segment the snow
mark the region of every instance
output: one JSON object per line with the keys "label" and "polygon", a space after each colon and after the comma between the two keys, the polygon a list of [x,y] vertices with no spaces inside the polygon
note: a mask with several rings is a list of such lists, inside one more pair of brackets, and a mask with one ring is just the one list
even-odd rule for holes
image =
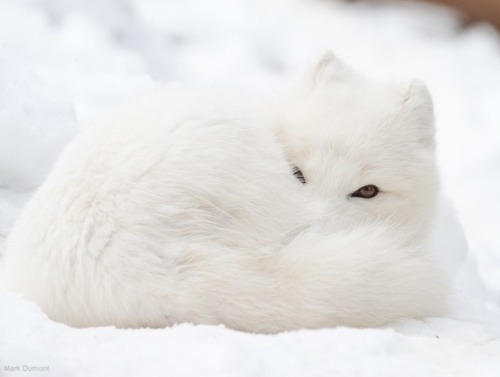
{"label": "snow", "polygon": [[[3,0],[0,6],[0,254],[7,234],[29,196],[49,172],[57,156],[74,135],[109,107],[150,88],[159,82],[175,80],[201,84],[232,84],[260,92],[290,86],[324,49],[331,49],[357,69],[375,78],[403,80],[418,77],[426,81],[434,95],[438,126],[439,160],[445,197],[439,229],[442,258],[451,274],[457,274],[453,310],[447,317],[422,320],[402,319],[378,329],[341,328],[297,331],[275,335],[244,334],[218,326],[177,325],[171,328],[130,330],[110,328],[75,329],[49,320],[36,305],[11,294],[0,293],[0,375],[65,376],[500,376],[500,202],[495,199],[500,182],[500,34],[487,24],[463,25],[459,15],[444,8],[407,2],[375,1],[344,2],[320,0],[117,0],[33,1]],[[21,367],[19,372],[5,370],[6,365]],[[23,365],[42,368],[22,372]]]}

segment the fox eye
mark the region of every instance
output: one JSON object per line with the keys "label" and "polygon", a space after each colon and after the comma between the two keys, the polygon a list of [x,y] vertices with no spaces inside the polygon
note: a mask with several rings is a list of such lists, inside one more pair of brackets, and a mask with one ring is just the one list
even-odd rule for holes
{"label": "fox eye", "polygon": [[356,191],[350,194],[351,197],[357,197],[366,199],[370,199],[374,197],[378,194],[379,190],[377,186],[373,185],[367,185],[362,187]]}
{"label": "fox eye", "polygon": [[303,174],[299,168],[295,166],[294,166],[292,171],[293,171],[294,176],[302,183],[305,184],[306,182],[306,180]]}

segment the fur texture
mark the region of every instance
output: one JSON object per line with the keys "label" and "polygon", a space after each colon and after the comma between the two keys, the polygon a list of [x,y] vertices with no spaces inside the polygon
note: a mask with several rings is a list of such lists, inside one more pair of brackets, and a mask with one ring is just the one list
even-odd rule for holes
{"label": "fur texture", "polygon": [[[377,326],[402,316],[418,318],[440,314],[445,307],[447,285],[444,276],[428,249],[428,228],[433,216],[438,185],[434,155],[434,129],[431,99],[424,85],[417,81],[404,85],[373,83],[350,71],[330,52],[324,56],[293,94],[272,103],[234,99],[238,96],[188,90],[178,85],[170,85],[118,108],[79,135],[62,154],[49,177],[27,205],[9,237],[2,277],[6,288],[36,301],[51,318],[74,326],[162,327],[181,322],[217,324],[251,332],[275,332],[292,329],[329,327],[338,325]],[[377,186],[381,193],[369,200],[349,195],[369,183]],[[293,166],[301,170],[307,183],[303,184],[293,175]]]}

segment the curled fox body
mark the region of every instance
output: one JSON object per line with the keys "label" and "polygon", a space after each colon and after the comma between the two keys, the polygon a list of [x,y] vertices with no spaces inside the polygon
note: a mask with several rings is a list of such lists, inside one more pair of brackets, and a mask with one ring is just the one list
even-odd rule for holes
{"label": "curled fox body", "polygon": [[418,81],[405,84],[374,83],[354,73],[330,52],[323,57],[293,92],[272,101],[250,101],[236,96],[169,85],[119,107],[82,132],[65,149],[46,180],[27,205],[8,238],[2,276],[4,287],[37,302],[50,318],[74,326],[162,327],[182,322],[218,324],[245,331],[270,333],[293,329],[346,326],[376,326],[401,317],[421,318],[440,314],[445,307],[447,286],[444,276],[429,250],[429,229],[434,215],[438,183],[436,167],[432,102],[425,85]]}

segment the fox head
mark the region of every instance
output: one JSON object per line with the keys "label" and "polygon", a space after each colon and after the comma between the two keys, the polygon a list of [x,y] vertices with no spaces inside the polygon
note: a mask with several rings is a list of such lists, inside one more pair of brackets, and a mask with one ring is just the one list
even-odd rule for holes
{"label": "fox head", "polygon": [[434,120],[432,100],[425,84],[417,80],[403,84],[392,84],[373,82],[362,77],[344,65],[339,59],[329,52],[323,56],[298,88],[285,102],[275,123],[275,131],[298,182],[311,197],[317,199],[324,210],[325,223],[347,228],[356,226],[363,222],[390,221],[402,226],[421,228],[428,222],[433,211],[438,181],[435,160]]}

